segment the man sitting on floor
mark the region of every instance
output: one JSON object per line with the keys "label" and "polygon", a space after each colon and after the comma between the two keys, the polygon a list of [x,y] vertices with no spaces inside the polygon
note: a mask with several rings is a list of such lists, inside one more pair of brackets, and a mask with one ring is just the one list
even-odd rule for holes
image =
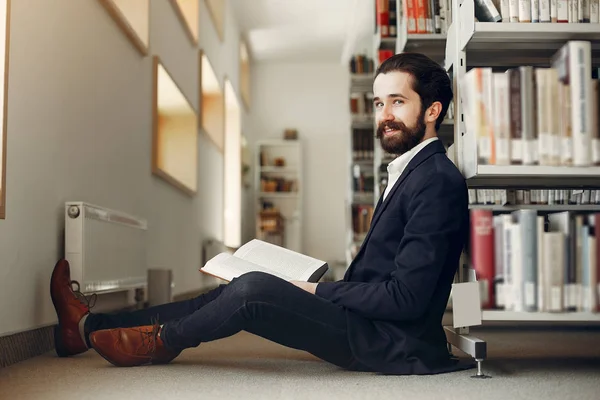
{"label": "man sitting on floor", "polygon": [[468,195],[464,178],[447,156],[437,133],[453,97],[450,80],[443,68],[424,55],[405,53],[390,57],[377,69],[373,85],[377,135],[384,150],[398,157],[388,165],[389,183],[377,204],[370,228],[362,246],[341,281],[313,283],[288,281],[260,272],[248,273],[196,298],[131,312],[104,314],[89,313],[89,307],[81,303],[72,288],[68,264],[64,259],[58,262],[52,275],[51,292],[59,322],[55,335],[56,349],[59,356],[75,355],[93,347],[102,357],[118,367],[168,363],[185,349],[228,336],[244,330],[292,348],[304,350],[341,368],[390,374],[428,374],[462,369],[449,354],[441,321],[447,304],[453,280],[468,233]]}

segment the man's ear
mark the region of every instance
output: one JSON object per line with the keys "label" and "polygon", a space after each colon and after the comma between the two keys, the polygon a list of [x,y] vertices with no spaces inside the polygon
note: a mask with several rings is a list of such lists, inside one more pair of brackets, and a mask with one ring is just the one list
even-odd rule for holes
{"label": "man's ear", "polygon": [[442,111],[442,104],[438,101],[436,101],[429,107],[425,114],[425,122],[427,123],[431,122],[435,123]]}

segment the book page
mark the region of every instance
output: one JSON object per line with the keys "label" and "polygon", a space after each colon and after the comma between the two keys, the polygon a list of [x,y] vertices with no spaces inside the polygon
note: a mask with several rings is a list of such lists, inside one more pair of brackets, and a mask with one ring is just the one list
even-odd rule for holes
{"label": "book page", "polygon": [[235,256],[245,260],[262,266],[271,270],[277,271],[281,274],[288,276],[294,280],[308,280],[314,272],[325,264],[325,262],[309,256],[269,243],[255,239],[240,247],[234,254]]}
{"label": "book page", "polygon": [[290,280],[292,278],[281,273],[246,260],[241,259],[226,253],[220,253],[208,261],[205,266],[200,270],[203,272],[215,276],[230,282],[233,279],[249,272],[258,271],[267,273],[278,277],[285,280]]}

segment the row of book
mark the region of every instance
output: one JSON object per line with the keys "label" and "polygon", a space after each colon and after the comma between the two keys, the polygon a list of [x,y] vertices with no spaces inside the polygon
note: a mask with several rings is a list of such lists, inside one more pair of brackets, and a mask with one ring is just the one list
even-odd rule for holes
{"label": "row of book", "polygon": [[352,205],[352,211],[353,231],[355,236],[362,236],[368,232],[373,215],[374,211],[374,206],[366,204],[362,204],[358,205]]}
{"label": "row of book", "polygon": [[527,165],[580,166],[600,165],[600,117],[600,103],[598,85],[599,69],[591,69],[591,43],[587,41],[569,41],[555,53],[548,68],[524,66],[509,69],[504,72],[493,72],[491,68],[474,68],[468,71],[461,83],[462,99],[465,104],[465,128],[477,140],[478,162],[482,164],[504,165],[517,164]]}
{"label": "row of book", "polygon": [[374,129],[352,129],[352,159],[355,161],[366,161],[373,160],[374,158],[375,134]]}
{"label": "row of book", "polygon": [[365,118],[373,115],[373,92],[371,91],[359,92],[361,91],[355,91],[350,94],[350,111],[352,116],[361,116]]}
{"label": "row of book", "polygon": [[600,23],[600,0],[475,0],[475,15],[478,20],[482,22],[502,22],[525,23]]}
{"label": "row of book", "polygon": [[[372,172],[364,170],[358,165],[355,164],[353,167],[352,179],[353,183],[353,192],[359,194],[372,194],[374,191],[374,176]],[[359,202],[364,202],[362,198]]]}
{"label": "row of book", "polygon": [[381,37],[397,37],[397,19],[396,0],[376,0],[375,5],[376,21],[376,28]]}
{"label": "row of book", "polygon": [[373,59],[364,54],[357,54],[352,56],[349,62],[349,69],[352,74],[359,74],[374,73],[375,69]]}
{"label": "row of book", "polygon": [[452,22],[452,0],[402,0],[402,9],[399,13],[406,22],[408,34],[430,34],[437,33],[446,34]]}
{"label": "row of book", "polygon": [[575,205],[600,204],[600,189],[579,189],[575,190],[571,189],[468,189],[469,205],[496,205],[500,206],[527,205]]}
{"label": "row of book", "polygon": [[598,277],[600,273],[600,213],[577,213],[569,211],[540,215],[534,210],[520,210],[495,216],[490,210],[471,210],[470,261],[480,283],[481,309],[503,309],[509,311],[519,311],[562,312],[566,311],[599,312],[600,287]]}

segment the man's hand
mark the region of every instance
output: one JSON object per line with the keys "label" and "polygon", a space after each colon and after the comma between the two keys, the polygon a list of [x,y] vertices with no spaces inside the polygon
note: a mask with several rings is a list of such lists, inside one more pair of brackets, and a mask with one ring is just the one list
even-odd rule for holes
{"label": "man's hand", "polygon": [[318,284],[319,283],[313,283],[301,281],[290,280],[289,282],[306,291],[312,294],[315,294],[316,288]]}

